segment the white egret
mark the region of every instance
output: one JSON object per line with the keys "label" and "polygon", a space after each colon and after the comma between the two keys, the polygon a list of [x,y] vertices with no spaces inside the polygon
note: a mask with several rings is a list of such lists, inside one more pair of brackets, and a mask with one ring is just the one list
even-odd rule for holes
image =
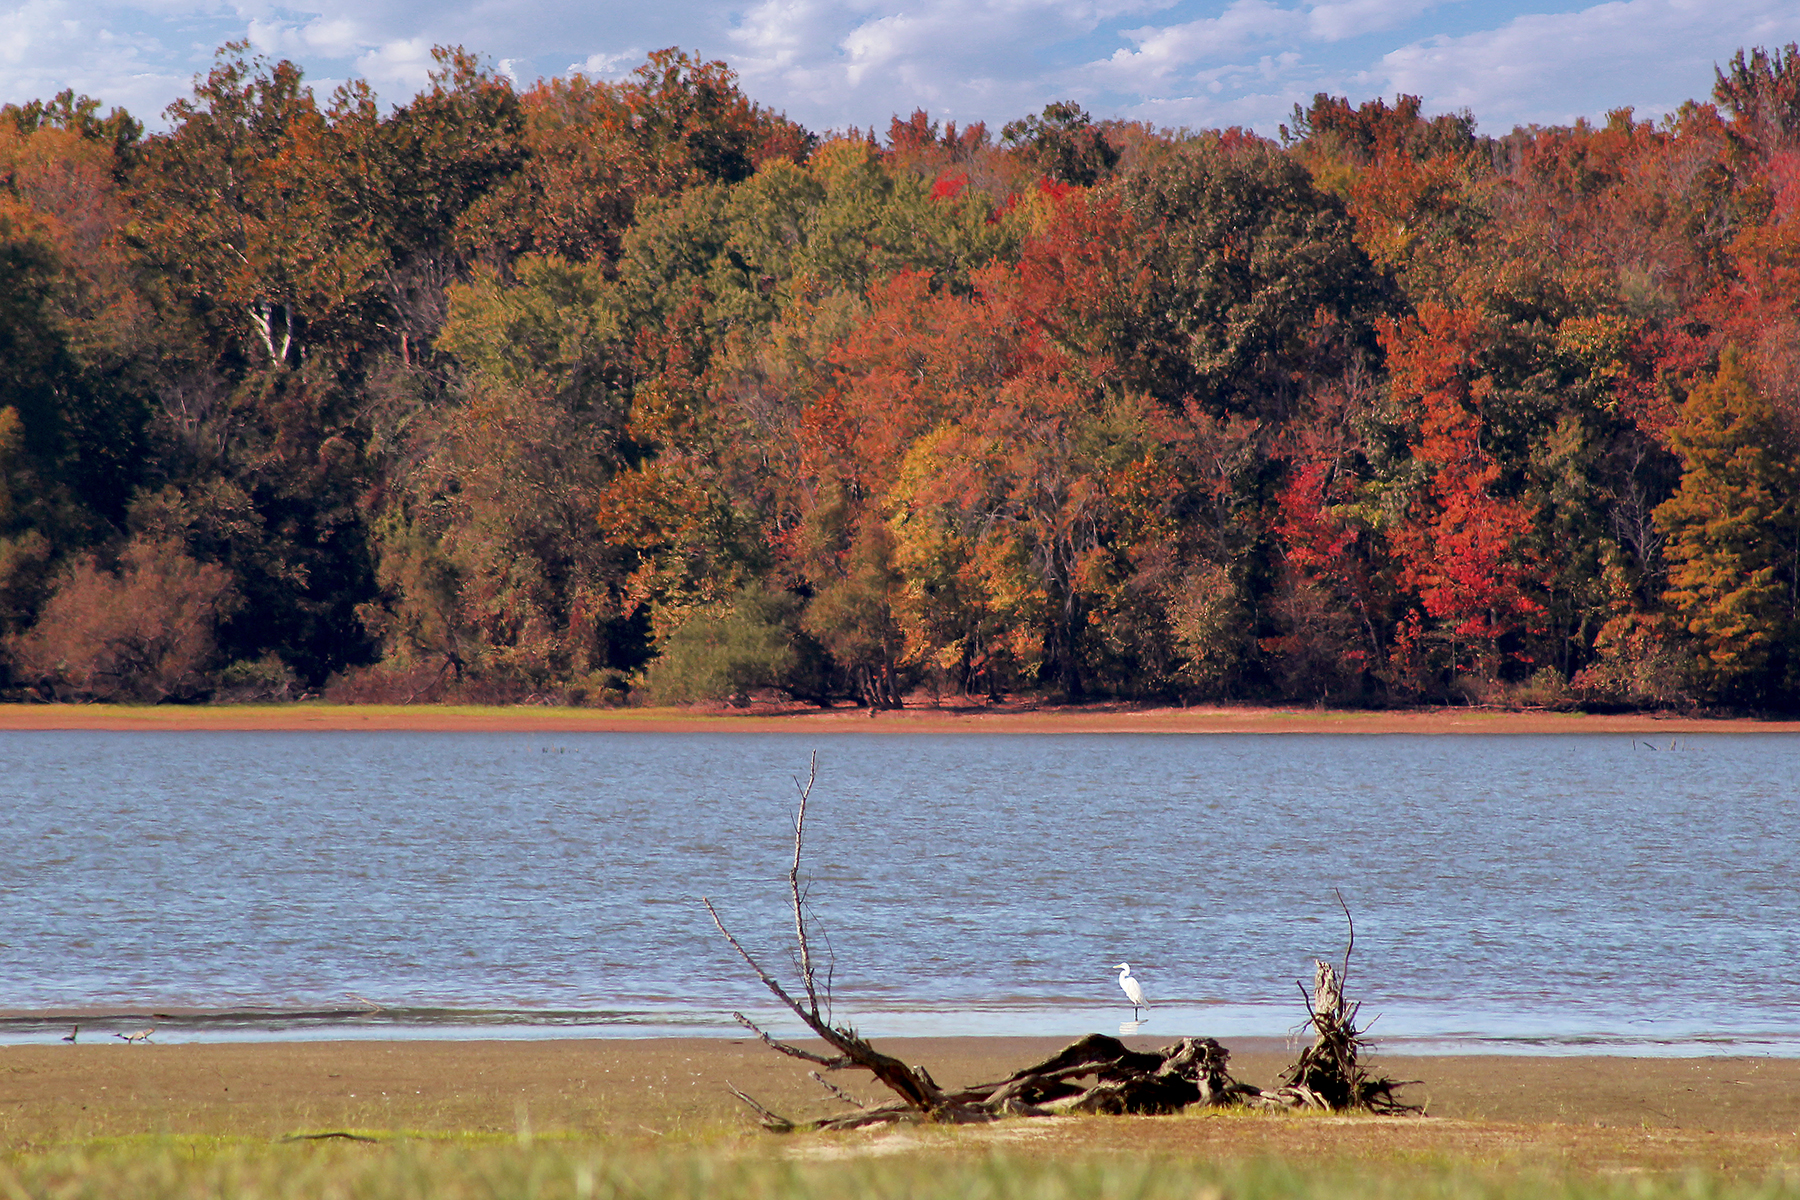
{"label": "white egret", "polygon": [[1139,982],[1133,977],[1128,963],[1120,963],[1114,968],[1120,971],[1118,983],[1134,1006],[1134,1021],[1138,1019],[1138,1010],[1149,1006]]}

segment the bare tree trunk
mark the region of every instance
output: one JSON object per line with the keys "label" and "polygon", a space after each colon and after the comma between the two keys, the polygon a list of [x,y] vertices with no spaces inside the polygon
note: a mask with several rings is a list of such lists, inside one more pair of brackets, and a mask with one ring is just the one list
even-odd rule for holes
{"label": "bare tree trunk", "polygon": [[[293,321],[290,307],[284,303],[258,299],[249,306],[249,311],[269,355],[272,365],[285,365],[292,345]],[[278,311],[281,316],[280,331],[278,336],[275,329],[275,316]]]}

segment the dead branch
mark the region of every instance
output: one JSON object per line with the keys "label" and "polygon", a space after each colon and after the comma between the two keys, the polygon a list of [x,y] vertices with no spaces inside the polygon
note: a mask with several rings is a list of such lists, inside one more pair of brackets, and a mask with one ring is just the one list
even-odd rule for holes
{"label": "dead branch", "polygon": [[[740,1015],[738,1019],[774,1048],[833,1070],[854,1067],[867,1070],[899,1097],[906,1109],[934,1120],[955,1120],[957,1115],[949,1111],[945,1095],[925,1071],[907,1065],[879,1051],[847,1026],[834,1025],[822,1008],[816,981],[816,973],[799,872],[803,852],[806,809],[816,775],[816,751],[804,787],[795,779],[799,800],[794,825],[794,854],[788,878],[794,933],[805,1003],[800,1002],[744,948],[728,930],[708,897],[702,902],[722,936],[755,973],[764,985],[820,1039],[839,1052],[839,1058],[827,1058],[777,1042]],[[767,1125],[772,1114],[755,1105]]]}
{"label": "dead branch", "polygon": [[820,1010],[811,955],[810,940],[805,926],[803,900],[799,883],[799,871],[802,857],[804,826],[806,808],[816,777],[816,750],[810,755],[808,780],[803,787],[796,778],[794,782],[799,794],[797,812],[794,823],[794,854],[788,877],[802,978],[812,1014],[817,1018],[820,1014]]}
{"label": "dead branch", "polygon": [[764,985],[789,1008],[805,1020],[809,1014],[787,992],[780,982],[763,969],[759,964],[725,927],[709,898],[703,897],[702,902],[717,927],[728,943],[753,970]]}
{"label": "dead branch", "polygon": [[1342,962],[1342,967],[1339,973],[1339,984],[1341,990],[1342,985],[1347,984],[1350,961],[1354,946],[1354,922],[1346,902],[1343,897],[1340,889],[1334,887],[1334,894],[1346,918],[1347,928],[1347,943]]}
{"label": "dead branch", "polygon": [[750,1096],[727,1082],[727,1089],[742,1102],[760,1116],[765,1127],[775,1132],[790,1132],[796,1128],[793,1122],[770,1110]]}
{"label": "dead branch", "polygon": [[860,1110],[866,1110],[868,1106],[831,1082],[818,1072],[814,1071],[808,1074],[827,1091],[842,1102]]}
{"label": "dead branch", "polygon": [[827,1057],[778,1041],[741,1013],[733,1012],[733,1018],[753,1033],[767,1046],[783,1054],[824,1066],[829,1069],[841,1069],[856,1065],[845,1056]]}

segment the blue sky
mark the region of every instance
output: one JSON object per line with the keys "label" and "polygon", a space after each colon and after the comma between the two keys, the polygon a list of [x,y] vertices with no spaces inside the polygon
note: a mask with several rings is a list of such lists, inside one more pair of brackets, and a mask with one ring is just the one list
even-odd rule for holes
{"label": "blue sky", "polygon": [[1600,4],[1458,0],[1036,0],[660,0],[303,0],[299,7],[259,0],[0,0],[0,101],[23,101],[72,87],[151,121],[205,69],[222,41],[248,37],[261,52],[298,61],[322,96],[345,77],[362,76],[388,101],[404,100],[423,82],[433,44],[463,44],[523,83],[576,70],[611,78],[627,72],[650,50],[673,44],[733,64],[751,96],[816,129],[884,125],[891,114],[925,106],[935,117],[999,124],[1059,99],[1075,98],[1094,113],[1196,128],[1240,124],[1271,135],[1295,104],[1322,90],[1359,100],[1405,92],[1423,95],[1428,112],[1471,109],[1485,133],[1502,133],[1519,123],[1565,123],[1627,105],[1651,117],[1709,93],[1715,67],[1740,47],[1800,42],[1800,2],[1791,0],[1615,0]]}

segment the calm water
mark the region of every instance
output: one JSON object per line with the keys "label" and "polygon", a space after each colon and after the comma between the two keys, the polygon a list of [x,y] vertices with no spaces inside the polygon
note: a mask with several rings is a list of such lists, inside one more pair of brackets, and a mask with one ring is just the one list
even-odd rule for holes
{"label": "calm water", "polygon": [[867,1033],[1086,1033],[1129,1017],[1110,965],[1128,959],[1154,1003],[1144,1034],[1284,1035],[1302,1016],[1294,986],[1317,956],[1342,954],[1341,888],[1358,922],[1350,985],[1380,1034],[1414,1048],[1800,1053],[1800,811],[1794,779],[1800,739],[1775,735],[1660,738],[1654,750],[1633,737],[524,735],[520,734],[1,733],[0,807],[11,829],[0,858],[0,1011],[0,1040],[51,1040],[81,1013],[85,1039],[165,1012],[157,1038],[628,1034],[725,1031],[733,1008],[770,1015],[767,997],[726,948],[699,904],[709,895],[744,941],[786,971],[785,884],[796,774],[819,751],[806,861],[813,903],[834,954],[837,1011]]}

